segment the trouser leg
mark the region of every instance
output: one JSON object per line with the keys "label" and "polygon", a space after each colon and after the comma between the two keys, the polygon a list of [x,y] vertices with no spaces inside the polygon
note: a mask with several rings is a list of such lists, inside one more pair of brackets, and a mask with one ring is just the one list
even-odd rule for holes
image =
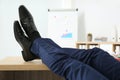
{"label": "trouser leg", "polygon": [[65,50],[69,53],[65,53],[70,56],[71,56],[71,57],[83,62],[86,64],[87,64],[94,68],[108,78],[108,79],[113,80],[120,80],[120,75],[119,77],[120,73],[120,62],[115,59],[115,58],[110,55],[109,54],[109,53],[101,49],[97,48],[90,49],[88,50],[83,50],[85,49],[80,50],[76,49],[64,48],[64,50]]}
{"label": "trouser leg", "polygon": [[48,42],[46,39],[39,38],[37,39],[33,42],[32,48],[31,46],[31,51],[37,55],[38,56],[40,56],[43,61],[51,70],[57,74],[62,76],[66,78],[68,80],[109,80],[106,78],[94,69],[87,65],[77,60],[73,59],[67,55],[63,53],[65,53],[65,52],[62,48],[58,47],[55,46]]}
{"label": "trouser leg", "polygon": [[[115,59],[111,56],[105,51],[101,49],[97,48],[85,50],[86,49],[81,49],[65,48],[61,48],[67,53],[64,53],[74,59],[78,60],[84,63],[89,65],[94,68],[105,76],[111,80],[120,80],[120,75],[119,77],[120,73],[120,62]],[[47,41],[55,46],[59,48],[60,47],[51,40],[52,39],[48,39],[45,41]]]}

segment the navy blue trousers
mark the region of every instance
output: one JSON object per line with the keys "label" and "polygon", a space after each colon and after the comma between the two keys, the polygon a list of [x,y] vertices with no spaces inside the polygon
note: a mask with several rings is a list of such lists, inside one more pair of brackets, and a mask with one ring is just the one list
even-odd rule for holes
{"label": "navy blue trousers", "polygon": [[120,62],[115,59],[111,56],[105,51],[101,49],[97,48],[89,49],[88,50],[82,49],[66,48],[62,48],[51,40],[52,39],[43,38],[39,38],[35,40],[34,41],[31,47],[31,51],[36,55],[40,57],[45,64],[55,73],[63,77],[67,80],[120,80]]}

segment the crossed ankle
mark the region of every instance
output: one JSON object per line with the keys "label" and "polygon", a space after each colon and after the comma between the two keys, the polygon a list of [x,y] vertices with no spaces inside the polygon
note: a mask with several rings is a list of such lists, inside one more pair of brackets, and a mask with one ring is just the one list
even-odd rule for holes
{"label": "crossed ankle", "polygon": [[32,42],[36,39],[41,37],[38,31],[34,31],[30,36],[30,38]]}

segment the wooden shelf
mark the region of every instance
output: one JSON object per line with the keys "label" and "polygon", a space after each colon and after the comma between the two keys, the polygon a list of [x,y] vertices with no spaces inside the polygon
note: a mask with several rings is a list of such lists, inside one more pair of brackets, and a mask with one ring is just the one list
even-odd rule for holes
{"label": "wooden shelf", "polygon": [[79,46],[86,46],[87,50],[88,48],[89,50],[90,46],[98,46],[98,47],[103,44],[111,44],[112,46],[112,51],[115,52],[117,46],[119,46],[120,48],[120,42],[76,42],[76,48],[79,48]]}

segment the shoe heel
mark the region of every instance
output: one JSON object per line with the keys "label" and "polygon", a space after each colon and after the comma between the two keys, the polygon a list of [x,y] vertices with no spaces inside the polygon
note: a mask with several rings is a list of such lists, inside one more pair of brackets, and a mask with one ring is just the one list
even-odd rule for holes
{"label": "shoe heel", "polygon": [[25,61],[29,61],[26,56],[24,52],[25,51],[21,51],[23,58]]}

